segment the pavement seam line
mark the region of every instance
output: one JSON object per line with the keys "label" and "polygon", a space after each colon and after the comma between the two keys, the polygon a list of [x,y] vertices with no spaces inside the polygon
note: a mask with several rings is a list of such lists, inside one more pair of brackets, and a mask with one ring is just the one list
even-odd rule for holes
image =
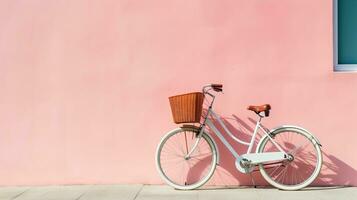
{"label": "pavement seam line", "polygon": [[18,194],[11,198],[11,200],[14,200],[23,194],[31,189],[32,188],[29,188],[25,190],[19,194]]}
{"label": "pavement seam line", "polygon": [[135,195],[133,200],[135,200],[138,196],[139,194],[142,190],[144,186],[143,184],[141,187]]}
{"label": "pavement seam line", "polygon": [[82,194],[78,196],[75,200],[78,200],[82,198],[90,189],[91,188],[94,186],[90,186],[84,190]]}
{"label": "pavement seam line", "polygon": [[75,200],[79,200],[81,198],[85,195],[85,192],[82,193],[82,194],[78,196]]}

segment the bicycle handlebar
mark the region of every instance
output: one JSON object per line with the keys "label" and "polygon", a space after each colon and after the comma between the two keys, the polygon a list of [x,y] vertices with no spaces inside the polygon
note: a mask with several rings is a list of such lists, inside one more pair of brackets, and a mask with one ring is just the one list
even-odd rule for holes
{"label": "bicycle handlebar", "polygon": [[[221,84],[211,84],[204,86],[202,90],[203,90],[203,93],[207,93],[210,89],[212,89],[216,92],[223,92],[223,85]],[[206,88],[210,88],[208,89],[206,91]]]}
{"label": "bicycle handlebar", "polygon": [[221,84],[211,84],[211,88],[212,87],[214,91],[218,92],[222,92],[223,90],[223,85]]}

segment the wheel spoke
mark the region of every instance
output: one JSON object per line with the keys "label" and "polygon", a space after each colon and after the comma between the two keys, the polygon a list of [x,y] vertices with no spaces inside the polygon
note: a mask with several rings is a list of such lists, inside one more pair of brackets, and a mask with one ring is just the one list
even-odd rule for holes
{"label": "wheel spoke", "polygon": [[[264,168],[264,165],[259,165],[264,178],[265,178],[273,185],[282,189],[299,188],[306,186],[314,180],[309,177],[316,177],[319,172],[321,165],[321,159],[318,153],[320,150],[313,142],[310,135],[304,132],[301,132],[297,130],[292,129],[290,130],[281,130],[274,134],[274,138],[275,142],[279,144],[288,154],[292,156],[291,160],[284,162],[285,168],[281,165],[276,166],[272,168]],[[263,146],[259,148],[261,152],[269,152],[275,150],[277,150],[269,139],[265,138],[265,139],[262,143]]]}
{"label": "wheel spoke", "polygon": [[273,170],[275,171],[271,172],[271,176],[272,175],[282,166],[281,164],[276,167],[272,169],[275,169]]}
{"label": "wheel spoke", "polygon": [[205,153],[207,154],[203,154],[198,156],[191,156],[191,158],[200,159],[204,159],[210,157],[211,157],[211,153]]}
{"label": "wheel spoke", "polygon": [[213,154],[214,144],[207,139],[208,136],[203,135],[201,139],[200,139],[196,148],[187,160],[184,156],[190,152],[198,138],[194,136],[197,134],[195,131],[182,129],[180,131],[174,132],[170,135],[160,144],[158,161],[159,169],[163,176],[164,180],[172,186],[179,189],[194,188],[204,184],[213,173],[215,168],[216,155]]}

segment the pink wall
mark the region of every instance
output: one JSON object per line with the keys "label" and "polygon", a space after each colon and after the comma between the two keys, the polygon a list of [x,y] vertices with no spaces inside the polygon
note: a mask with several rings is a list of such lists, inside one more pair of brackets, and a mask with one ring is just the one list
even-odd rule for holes
{"label": "pink wall", "polygon": [[[321,175],[315,184],[336,184],[357,185],[356,130],[349,125],[355,125],[357,117],[357,75],[352,73],[334,73],[332,63],[332,0],[203,0],[191,1],[171,0],[143,1],[105,0],[101,1],[37,0],[2,0],[0,4],[0,109],[0,185],[78,184],[125,183],[161,183],[154,164],[154,154],[157,143],[163,134],[176,126],[172,121],[167,97],[175,94],[199,90],[203,84],[214,82],[223,83],[225,94],[219,97],[215,108],[222,116],[232,118],[232,113],[252,127],[248,117],[255,117],[245,109],[248,104],[270,103],[273,107],[271,116],[263,122],[269,127],[285,123],[301,125],[314,133],[322,141],[325,163]],[[250,184],[249,178],[234,171],[232,157],[226,154],[211,184]],[[232,125],[239,126],[243,124],[232,120]]]}

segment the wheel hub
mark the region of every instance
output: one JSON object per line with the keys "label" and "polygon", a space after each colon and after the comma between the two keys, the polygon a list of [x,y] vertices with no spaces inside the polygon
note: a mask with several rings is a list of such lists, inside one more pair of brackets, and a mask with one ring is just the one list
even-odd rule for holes
{"label": "wheel hub", "polygon": [[292,154],[288,154],[287,160],[290,162],[292,162],[294,160],[294,156]]}

